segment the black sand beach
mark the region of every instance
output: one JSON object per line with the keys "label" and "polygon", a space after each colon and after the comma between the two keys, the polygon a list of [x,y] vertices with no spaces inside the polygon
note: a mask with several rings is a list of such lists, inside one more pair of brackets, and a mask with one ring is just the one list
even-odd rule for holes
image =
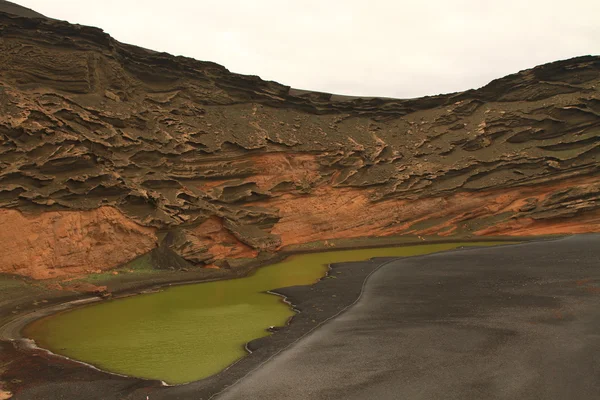
{"label": "black sand beach", "polygon": [[597,398],[600,392],[595,376],[599,368],[596,360],[600,344],[596,331],[600,320],[596,311],[600,302],[599,235],[582,235],[559,239],[488,248],[472,248],[403,259],[376,259],[364,262],[334,264],[328,277],[313,285],[278,290],[301,311],[288,326],[271,336],[249,343],[248,348],[254,352],[215,376],[186,385],[166,387],[157,382],[110,375],[72,362],[38,354],[25,357],[4,345],[3,353],[23,358],[11,375],[20,380],[29,374],[33,378],[12,385],[14,399],[146,399],[254,399],[271,398],[294,399],[398,398],[425,399],[509,399]]}
{"label": "black sand beach", "polygon": [[530,243],[496,248],[468,249],[394,261],[385,265],[370,278],[358,303],[342,315],[309,335],[225,392],[219,399],[504,399],[600,399],[600,357],[600,312],[600,235],[570,237],[556,241]]}

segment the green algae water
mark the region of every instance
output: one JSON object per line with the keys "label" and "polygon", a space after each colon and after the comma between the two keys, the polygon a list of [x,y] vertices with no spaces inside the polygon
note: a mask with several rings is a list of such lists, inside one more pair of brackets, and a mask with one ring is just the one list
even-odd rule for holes
{"label": "green algae water", "polygon": [[265,292],[278,288],[314,283],[326,274],[329,263],[366,260],[373,257],[412,256],[447,250],[462,246],[480,246],[498,244],[497,243],[458,243],[332,251],[291,256],[284,261],[260,268],[249,277],[172,287],[160,292],[107,301],[61,313],[33,322],[24,331],[25,336],[34,339],[39,346],[70,358],[86,362],[108,371],[138,377],[162,380],[170,384],[180,384],[205,378],[222,370],[246,354],[244,343],[271,334],[265,329],[271,326],[282,326],[295,312],[279,297]]}

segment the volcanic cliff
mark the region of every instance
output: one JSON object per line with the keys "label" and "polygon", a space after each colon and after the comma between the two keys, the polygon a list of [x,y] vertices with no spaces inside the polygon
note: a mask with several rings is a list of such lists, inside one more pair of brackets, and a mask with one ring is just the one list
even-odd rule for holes
{"label": "volcanic cliff", "polygon": [[273,253],[289,246],[345,238],[408,236],[416,238],[527,235],[600,231],[600,57],[586,56],[544,65],[499,79],[478,90],[414,99],[358,98],[297,90],[253,76],[238,75],[217,64],[151,51],[116,41],[99,29],[43,18],[40,14],[17,15],[2,2],[0,21],[0,271],[37,278],[60,277],[113,268],[150,251],[156,267],[231,266],[265,253]]}

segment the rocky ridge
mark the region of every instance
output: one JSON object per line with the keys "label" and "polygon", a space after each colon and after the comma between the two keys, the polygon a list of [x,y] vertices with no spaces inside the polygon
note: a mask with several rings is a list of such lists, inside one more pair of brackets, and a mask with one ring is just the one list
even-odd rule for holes
{"label": "rocky ridge", "polygon": [[600,231],[600,57],[586,56],[547,64],[496,80],[478,90],[414,99],[359,98],[298,90],[253,76],[238,75],[217,64],[151,51],[116,41],[99,29],[46,19],[0,12],[0,217],[1,234],[0,271],[38,278],[69,276],[115,267],[151,251],[157,267],[218,266],[228,268],[263,253],[273,253],[290,246],[335,239],[401,235],[415,237],[457,237],[491,235],[528,235]]}

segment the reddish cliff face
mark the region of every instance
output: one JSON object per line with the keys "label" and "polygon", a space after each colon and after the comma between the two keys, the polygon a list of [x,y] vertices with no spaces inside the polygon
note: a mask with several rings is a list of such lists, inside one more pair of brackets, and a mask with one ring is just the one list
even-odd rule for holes
{"label": "reddish cliff face", "polygon": [[[573,188],[585,193],[598,193],[600,185],[596,177],[583,177],[578,179],[515,188],[482,190],[475,192],[461,191],[448,195],[407,200],[390,199],[372,203],[369,199],[370,190],[319,188],[310,196],[305,197],[283,196],[267,203],[279,209],[281,218],[271,232],[281,237],[282,245],[295,245],[318,240],[355,237],[401,235],[453,237],[496,235],[523,236],[534,235],[594,232],[600,231],[599,212],[579,212],[590,207],[595,200],[585,200],[578,196],[568,199],[565,195],[572,192]],[[539,206],[547,210],[546,215],[533,212]]]}
{"label": "reddish cliff face", "polygon": [[457,237],[489,235],[529,235],[599,231],[600,193],[600,58],[588,56],[545,65],[499,79],[478,90],[411,100],[348,97],[301,91],[254,77],[233,74],[216,64],[167,55],[119,43],[98,29],[0,13],[0,218],[1,230],[0,271],[42,278],[67,275],[114,267],[158,246],[160,267],[228,265],[223,260],[252,258],[263,252],[276,252],[287,246],[338,238],[374,237],[391,235]]}
{"label": "reddish cliff face", "polygon": [[128,261],[153,249],[158,244],[153,228],[142,227],[126,218],[117,210],[111,207],[103,207],[90,211],[54,211],[32,215],[25,215],[16,210],[0,209],[0,241],[3,247],[0,262],[0,272],[29,276],[35,279],[56,278],[108,269]]}

